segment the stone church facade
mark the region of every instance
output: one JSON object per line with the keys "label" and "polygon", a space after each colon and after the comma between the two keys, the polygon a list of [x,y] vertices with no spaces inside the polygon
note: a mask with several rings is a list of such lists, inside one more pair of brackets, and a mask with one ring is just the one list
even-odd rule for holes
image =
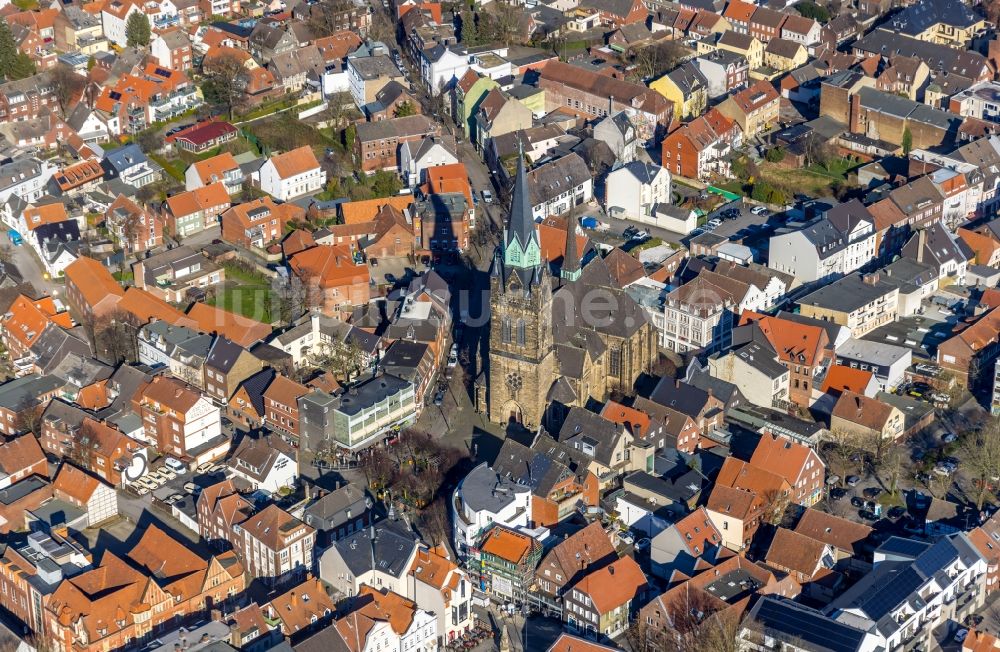
{"label": "stone church facade", "polygon": [[559,279],[554,277],[541,257],[537,231],[527,197],[526,176],[520,164],[512,196],[510,217],[502,246],[497,250],[491,271],[489,363],[485,389],[489,420],[499,423],[516,421],[532,428],[562,416],[562,412],[573,406],[585,406],[590,398],[604,402],[612,391],[630,392],[641,374],[649,370],[657,355],[657,335],[645,311],[614,282],[604,261],[597,257],[581,269],[572,218],[568,222],[566,251]]}

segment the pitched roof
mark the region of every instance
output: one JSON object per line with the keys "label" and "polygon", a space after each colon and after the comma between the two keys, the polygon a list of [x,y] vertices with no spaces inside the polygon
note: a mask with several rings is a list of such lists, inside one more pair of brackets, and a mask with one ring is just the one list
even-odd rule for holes
{"label": "pitched roof", "polygon": [[271,157],[269,161],[275,168],[280,178],[286,179],[320,168],[319,163],[316,158],[311,146],[303,146],[296,149],[277,155]]}
{"label": "pitched roof", "polygon": [[354,224],[372,222],[383,206],[389,205],[399,210],[407,209],[415,200],[412,194],[393,197],[347,202],[340,205],[340,212],[345,224]]}
{"label": "pitched roof", "polygon": [[831,415],[849,422],[864,426],[880,432],[892,415],[893,407],[879,400],[849,391],[844,391],[833,408]]}
{"label": "pitched roof", "polygon": [[865,541],[872,531],[871,527],[811,508],[806,508],[794,529],[799,533],[828,544],[852,554],[856,552],[861,543]]}
{"label": "pitched roof", "polygon": [[202,160],[196,162],[192,164],[202,182],[207,184],[222,180],[226,171],[239,169],[239,165],[236,161],[233,155],[229,152],[224,152],[215,156]]}
{"label": "pitched roof", "polygon": [[599,614],[605,614],[633,600],[646,584],[646,577],[637,563],[631,556],[625,556],[611,563],[588,574],[572,588],[588,594]]}
{"label": "pitched roof", "polygon": [[781,476],[773,472],[748,463],[733,457],[727,457],[716,479],[717,486],[721,485],[751,492],[762,498],[770,499],[774,496],[782,494],[789,489],[789,483]]}
{"label": "pitched roof", "polygon": [[199,330],[208,333],[219,333],[240,345],[246,347],[264,339],[271,333],[271,327],[262,323],[215,306],[211,306],[202,302],[196,302],[189,309],[187,315],[196,322]]}
{"label": "pitched roof", "polygon": [[822,468],[822,463],[816,457],[811,448],[782,437],[764,432],[750,460],[750,464],[780,476],[793,486],[804,471],[808,462],[813,461]]}
{"label": "pitched roof", "polygon": [[92,307],[109,295],[120,297],[124,296],[125,292],[106,267],[94,259],[82,255],[65,268],[65,278],[77,287],[86,303]]}
{"label": "pitched roof", "polygon": [[760,80],[749,87],[732,95],[730,98],[734,103],[744,114],[748,114],[770,103],[780,100],[780,96],[774,86],[769,82],[765,80]]}
{"label": "pitched roof", "polygon": [[539,546],[538,542],[526,534],[498,525],[493,527],[485,537],[480,547],[481,551],[517,565],[524,563],[531,552]]}
{"label": "pitched roof", "polygon": [[76,504],[85,506],[88,502],[97,488],[103,483],[100,479],[67,462],[60,467],[52,486],[53,491],[57,493],[57,497],[67,497]]}
{"label": "pitched roof", "polygon": [[273,616],[279,618],[288,634],[293,636],[296,632],[308,628],[315,620],[319,620],[333,613],[336,609],[333,601],[319,578],[309,578],[270,600],[269,605]]}
{"label": "pitched roof", "polygon": [[824,555],[826,551],[826,544],[801,533],[779,527],[776,531],[766,555],[766,562],[777,567],[784,568],[800,573],[809,578],[813,578],[816,571],[822,565]]}
{"label": "pitched roof", "polygon": [[7,475],[19,473],[37,464],[45,462],[46,458],[37,438],[29,433],[0,445],[0,471]]}
{"label": "pitched roof", "polygon": [[820,391],[827,393],[833,393],[836,397],[845,390],[860,394],[864,393],[869,386],[874,376],[871,371],[863,370],[845,365],[833,365],[828,371]]}
{"label": "pitched roof", "polygon": [[825,331],[820,327],[781,318],[763,315],[745,310],[740,319],[740,326],[755,322],[760,331],[771,345],[781,360],[796,364],[813,365],[818,362],[823,350],[824,336]]}
{"label": "pitched roof", "polygon": [[294,273],[301,278],[314,279],[324,288],[336,287],[344,284],[367,283],[371,277],[366,263],[356,262],[350,249],[345,245],[318,245],[293,255],[288,264]]}

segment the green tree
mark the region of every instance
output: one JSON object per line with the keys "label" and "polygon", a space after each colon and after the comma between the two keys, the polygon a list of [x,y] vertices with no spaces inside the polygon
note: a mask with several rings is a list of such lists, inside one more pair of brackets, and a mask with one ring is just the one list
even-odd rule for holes
{"label": "green tree", "polygon": [[468,47],[479,45],[480,38],[478,27],[476,23],[475,16],[471,9],[465,9],[460,13],[461,27],[460,34],[462,43]]}
{"label": "green tree", "polygon": [[415,114],[415,108],[413,105],[413,103],[407,100],[407,101],[402,102],[396,107],[395,112],[395,117],[404,117],[411,116]]}
{"label": "green tree", "polygon": [[904,128],[902,136],[902,140],[901,145],[903,150],[904,156],[908,156],[911,151],[913,147],[913,139],[912,134],[908,126]]}
{"label": "green tree", "polygon": [[351,124],[344,130],[343,135],[343,142],[345,147],[348,151],[352,151],[356,138],[356,128],[354,124]]}
{"label": "green tree", "polygon": [[203,66],[203,73],[205,80],[202,86],[203,95],[208,103],[217,106],[224,106],[232,119],[235,112],[243,106],[246,98],[246,90],[249,84],[249,73],[241,61],[232,55],[224,54],[210,59]]}
{"label": "green tree", "polygon": [[777,163],[782,161],[785,156],[785,152],[783,148],[779,147],[774,147],[766,152],[765,158],[768,162]]}
{"label": "green tree", "polygon": [[822,23],[827,23],[830,19],[830,12],[824,7],[811,0],[805,0],[797,4],[793,7],[804,17],[814,19]]}
{"label": "green tree", "polygon": [[21,79],[35,74],[35,67],[28,55],[20,51],[7,23],[3,21],[0,25],[0,75],[8,81]]}
{"label": "green tree", "polygon": [[151,27],[148,18],[145,13],[138,12],[134,12],[128,16],[126,23],[126,34],[128,47],[145,47],[150,43],[151,37]]}
{"label": "green tree", "polygon": [[399,176],[394,173],[384,170],[378,170],[371,178],[371,188],[376,197],[389,197],[397,194],[402,186]]}

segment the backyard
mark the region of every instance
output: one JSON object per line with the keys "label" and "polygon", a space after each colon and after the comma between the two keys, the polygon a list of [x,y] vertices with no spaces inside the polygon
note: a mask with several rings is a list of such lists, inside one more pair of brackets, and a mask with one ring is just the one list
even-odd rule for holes
{"label": "backyard", "polygon": [[207,303],[264,323],[272,323],[274,309],[273,294],[270,279],[260,272],[235,263],[225,263],[226,281],[215,289],[214,293],[206,299]]}
{"label": "backyard", "polygon": [[851,158],[834,158],[825,165],[817,163],[801,168],[789,168],[775,163],[763,162],[759,165],[760,178],[767,182],[792,194],[800,193],[812,196],[829,196],[846,183],[849,172],[861,163],[857,159]]}

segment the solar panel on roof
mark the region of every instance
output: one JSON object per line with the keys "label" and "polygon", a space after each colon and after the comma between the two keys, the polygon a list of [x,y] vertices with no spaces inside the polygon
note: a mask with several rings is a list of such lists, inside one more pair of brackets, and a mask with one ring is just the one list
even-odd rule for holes
{"label": "solar panel on roof", "polygon": [[818,613],[789,605],[772,598],[765,598],[761,602],[756,614],[756,620],[772,633],[784,633],[790,638],[797,638],[831,652],[852,652],[857,651],[864,637],[864,633],[847,625],[837,622]]}
{"label": "solar panel on roof", "polygon": [[172,75],[172,71],[164,68],[156,67],[154,74],[164,77],[168,77],[168,78]]}
{"label": "solar panel on roof", "polygon": [[955,558],[955,550],[951,543],[948,539],[941,539],[941,540],[919,556],[913,563],[914,567],[926,576],[930,577],[942,569]]}
{"label": "solar panel on roof", "polygon": [[878,620],[908,599],[913,592],[923,584],[923,580],[917,572],[911,567],[907,567],[879,588],[859,605],[871,619]]}

